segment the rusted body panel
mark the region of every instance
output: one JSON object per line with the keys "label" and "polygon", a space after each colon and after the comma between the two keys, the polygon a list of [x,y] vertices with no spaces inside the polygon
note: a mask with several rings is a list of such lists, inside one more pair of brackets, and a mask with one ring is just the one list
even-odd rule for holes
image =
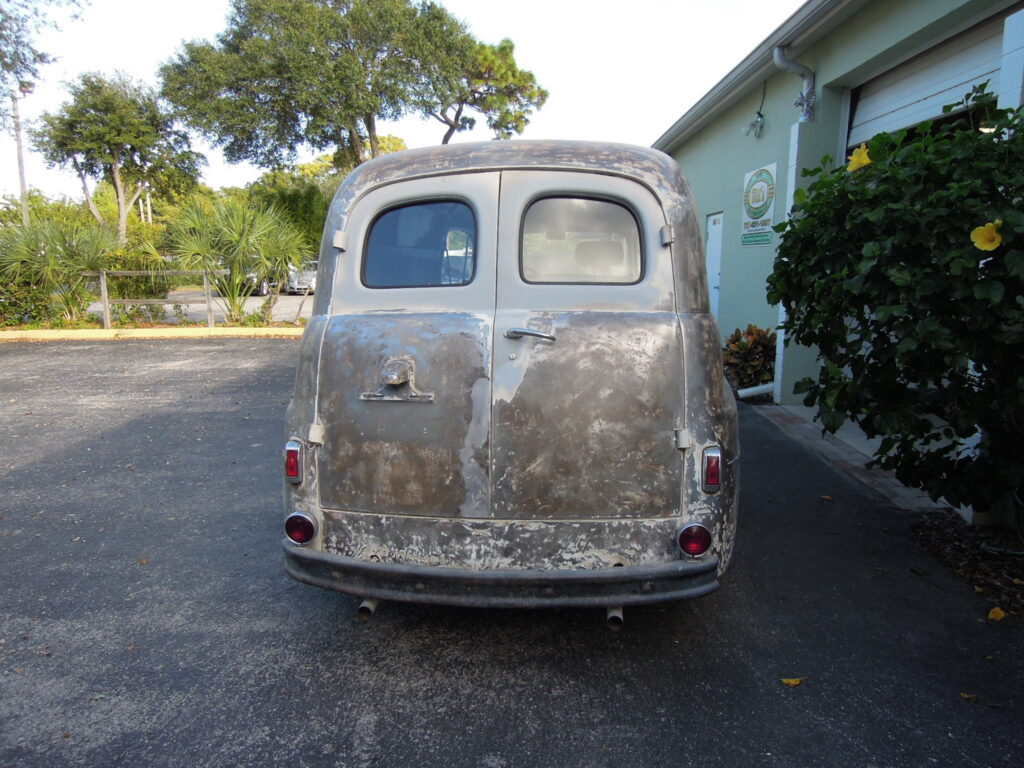
{"label": "rusted body panel", "polygon": [[[348,176],[332,203],[322,244],[313,317],[302,340],[295,393],[286,418],[287,437],[304,445],[303,482],[285,486],[286,514],[301,513],[316,522],[316,536],[301,546],[285,543],[289,573],[306,582],[363,595],[434,602],[507,605],[592,604],[594,595],[617,605],[705,594],[730,561],[736,521],[739,452],[735,404],[723,378],[718,329],[709,313],[703,251],[688,189],[675,162],[658,152],[620,145],[565,142],[493,142],[408,151],[366,163]],[[545,195],[607,200],[628,208],[637,221],[644,262],[643,276],[636,284],[531,284],[521,272],[520,229],[528,206]],[[375,290],[364,285],[361,263],[374,222],[388,210],[435,200],[457,200],[472,208],[477,233],[472,249],[476,270],[468,284]],[[712,533],[711,549],[693,563],[680,552],[675,535],[687,523],[700,523]],[[724,482],[716,492],[703,489],[703,450],[710,445],[722,449]],[[516,583],[510,592],[494,588],[504,573]],[[528,571],[544,575],[544,588],[529,583]],[[592,583],[575,578],[581,570],[595,574]],[[492,573],[482,581],[465,576],[474,572]]]}
{"label": "rusted body panel", "polygon": [[492,503],[492,517],[533,519],[662,518],[678,515],[681,491],[679,457],[673,439],[673,429],[682,422],[681,342],[675,315],[666,313],[593,312],[535,313],[539,325],[557,337],[556,344],[523,344],[516,361],[496,360],[494,407],[492,421],[494,477]]}
{"label": "rusted body panel", "polygon": [[492,570],[513,569],[592,569],[664,563],[680,559],[672,537],[678,522],[672,519],[642,520],[473,520],[399,517],[327,510],[325,514],[324,550],[345,556],[376,562]]}
{"label": "rusted body panel", "polygon": [[[490,318],[454,313],[388,313],[355,317],[343,315],[330,318],[321,365],[320,411],[325,433],[323,444],[318,450],[320,504],[326,508],[385,514],[466,517],[488,517],[488,413],[490,406]],[[403,359],[415,372],[414,385],[419,394],[432,396],[415,402],[405,391],[409,385],[395,387],[381,381],[391,362]],[[382,388],[396,393],[373,398]]]}

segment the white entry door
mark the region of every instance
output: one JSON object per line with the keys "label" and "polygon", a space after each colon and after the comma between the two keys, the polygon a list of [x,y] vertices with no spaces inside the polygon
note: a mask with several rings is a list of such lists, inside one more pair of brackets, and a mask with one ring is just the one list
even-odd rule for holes
{"label": "white entry door", "polygon": [[723,213],[719,212],[707,216],[706,223],[706,264],[711,313],[717,320],[718,316],[720,285],[721,257],[723,222]]}

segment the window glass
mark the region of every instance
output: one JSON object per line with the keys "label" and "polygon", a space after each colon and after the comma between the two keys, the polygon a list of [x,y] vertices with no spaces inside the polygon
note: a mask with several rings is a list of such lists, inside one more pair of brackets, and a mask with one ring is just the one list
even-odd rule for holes
{"label": "window glass", "polygon": [[455,201],[437,201],[414,204],[392,209],[379,216],[371,225],[363,260],[363,281],[366,286],[377,288],[452,286],[466,285],[472,281],[475,267],[475,219],[471,208],[464,203]]}
{"label": "window glass", "polygon": [[545,283],[584,283],[629,284],[639,281],[642,274],[642,264],[639,228],[635,217],[625,206],[607,201],[583,198],[553,197],[538,200],[530,205],[524,217],[521,250],[522,277],[528,282]]}

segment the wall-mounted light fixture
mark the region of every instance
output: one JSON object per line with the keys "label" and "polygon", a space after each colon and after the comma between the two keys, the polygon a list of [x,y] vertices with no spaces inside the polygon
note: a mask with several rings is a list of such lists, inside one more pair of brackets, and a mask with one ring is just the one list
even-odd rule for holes
{"label": "wall-mounted light fixture", "polygon": [[754,119],[748,124],[742,128],[742,133],[745,135],[753,134],[755,138],[759,137],[763,129],[765,120],[763,114],[758,110]]}
{"label": "wall-mounted light fixture", "polygon": [[743,135],[748,136],[752,134],[756,138],[760,137],[765,125],[765,118],[762,111],[764,106],[766,91],[767,81],[763,81],[761,104],[755,112],[755,118],[741,129]]}

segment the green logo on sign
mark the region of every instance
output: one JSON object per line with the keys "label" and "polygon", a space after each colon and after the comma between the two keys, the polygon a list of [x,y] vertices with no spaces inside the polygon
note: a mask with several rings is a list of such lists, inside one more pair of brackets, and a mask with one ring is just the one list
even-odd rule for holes
{"label": "green logo on sign", "polygon": [[762,169],[753,173],[744,190],[744,205],[747,216],[754,220],[760,219],[770,208],[775,198],[775,180],[768,170]]}

